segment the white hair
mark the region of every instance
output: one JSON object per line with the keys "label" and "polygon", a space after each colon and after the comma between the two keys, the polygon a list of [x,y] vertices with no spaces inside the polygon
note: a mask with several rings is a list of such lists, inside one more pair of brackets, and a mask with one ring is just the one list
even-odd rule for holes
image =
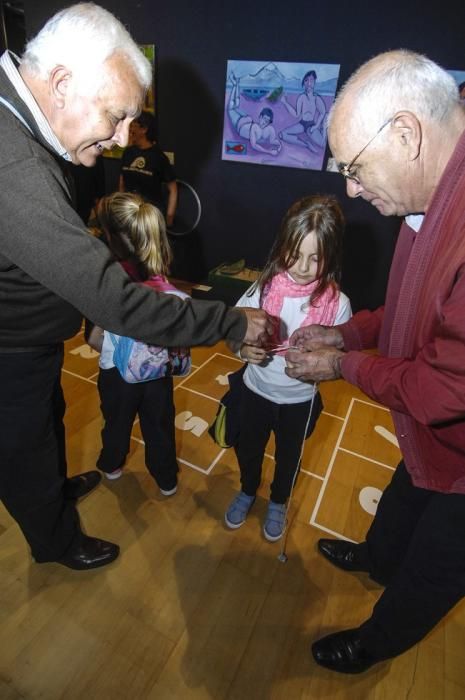
{"label": "white hair", "polygon": [[456,83],[452,76],[426,56],[403,49],[380,54],[362,65],[349,79],[340,91],[332,107],[329,117],[329,123],[334,113],[345,98],[349,96],[353,120],[368,129],[374,130],[401,110],[409,110],[421,118],[437,122],[445,122],[459,102],[459,97]]}
{"label": "white hair", "polygon": [[104,71],[99,70],[106,60],[116,52],[124,54],[136,74],[141,86],[147,90],[152,80],[152,69],[150,63],[120,21],[108,11],[93,3],[79,3],[60,11],[51,18],[33,39],[28,42],[20,64],[33,76],[46,80],[55,66],[62,65],[70,69],[88,92],[96,88],[96,81],[101,81],[105,78]]}

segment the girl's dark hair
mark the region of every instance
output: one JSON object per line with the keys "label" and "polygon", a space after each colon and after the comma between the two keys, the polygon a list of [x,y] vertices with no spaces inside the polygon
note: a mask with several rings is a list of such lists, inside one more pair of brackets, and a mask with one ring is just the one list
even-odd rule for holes
{"label": "girl's dark hair", "polygon": [[344,217],[336,198],[330,195],[321,195],[317,194],[304,197],[292,204],[283,219],[279,233],[273,245],[266,263],[257,281],[251,290],[250,295],[259,287],[261,306],[268,286],[275,275],[287,270],[298,260],[301,243],[309,233],[314,232],[317,240],[317,251],[319,260],[317,277],[318,283],[310,301],[313,306],[329,286],[333,288],[335,293],[338,288],[341,274],[342,252],[342,241],[345,224]]}

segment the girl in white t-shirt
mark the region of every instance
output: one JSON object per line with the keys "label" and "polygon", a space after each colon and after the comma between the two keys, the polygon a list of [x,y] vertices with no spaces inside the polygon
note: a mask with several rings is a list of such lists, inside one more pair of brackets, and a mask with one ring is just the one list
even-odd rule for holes
{"label": "girl in white t-shirt", "polygon": [[285,216],[267,262],[258,280],[237,302],[237,306],[263,308],[276,320],[273,344],[266,348],[228,343],[232,350],[248,363],[243,378],[244,385],[241,398],[240,434],[235,449],[241,476],[241,490],[231,503],[225,515],[226,526],[234,529],[242,526],[254,502],[261,480],[262,462],[271,431],[275,437],[275,468],[267,513],[263,528],[264,537],[270,541],[277,541],[284,533],[286,505],[299,464],[302,443],[306,426],[306,438],[311,434],[323,407],[320,395],[314,384],[291,378],[285,373],[285,356],[291,334],[298,328],[309,324],[336,325],[347,321],[352,314],[349,299],[339,289],[344,219],[337,200],[333,196],[311,195],[294,202]]}

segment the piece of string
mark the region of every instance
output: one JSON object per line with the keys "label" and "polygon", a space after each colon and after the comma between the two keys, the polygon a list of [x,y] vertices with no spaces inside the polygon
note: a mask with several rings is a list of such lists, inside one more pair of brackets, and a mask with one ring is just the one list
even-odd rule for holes
{"label": "piece of string", "polygon": [[303,435],[300,452],[293,478],[290,492],[285,511],[284,526],[284,531],[281,540],[281,549],[277,559],[283,563],[287,562],[287,556],[285,552],[287,537],[289,529],[288,516],[295,484],[299,472],[305,446],[306,437],[312,414],[315,397],[318,391],[318,384],[314,383],[314,392],[310,403],[310,407]]}

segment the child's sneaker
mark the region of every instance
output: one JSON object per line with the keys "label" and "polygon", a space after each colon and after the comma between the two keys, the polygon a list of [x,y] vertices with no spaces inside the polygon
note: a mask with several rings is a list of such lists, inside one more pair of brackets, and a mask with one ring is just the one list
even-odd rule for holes
{"label": "child's sneaker", "polygon": [[249,511],[255,501],[255,497],[249,496],[241,491],[233,500],[224,516],[226,525],[232,529],[238,529],[245,521]]}
{"label": "child's sneaker", "polygon": [[177,491],[177,485],[176,485],[172,488],[167,490],[165,489],[160,488],[160,491],[162,495],[166,496],[170,496],[174,495]]}
{"label": "child's sneaker", "polygon": [[111,472],[104,472],[106,478],[110,480],[114,480],[118,479],[122,476],[123,470],[121,469],[117,469]]}
{"label": "child's sneaker", "polygon": [[285,504],[277,504],[270,500],[268,507],[266,518],[263,528],[263,534],[268,541],[274,542],[281,538],[285,528],[286,506]]}

